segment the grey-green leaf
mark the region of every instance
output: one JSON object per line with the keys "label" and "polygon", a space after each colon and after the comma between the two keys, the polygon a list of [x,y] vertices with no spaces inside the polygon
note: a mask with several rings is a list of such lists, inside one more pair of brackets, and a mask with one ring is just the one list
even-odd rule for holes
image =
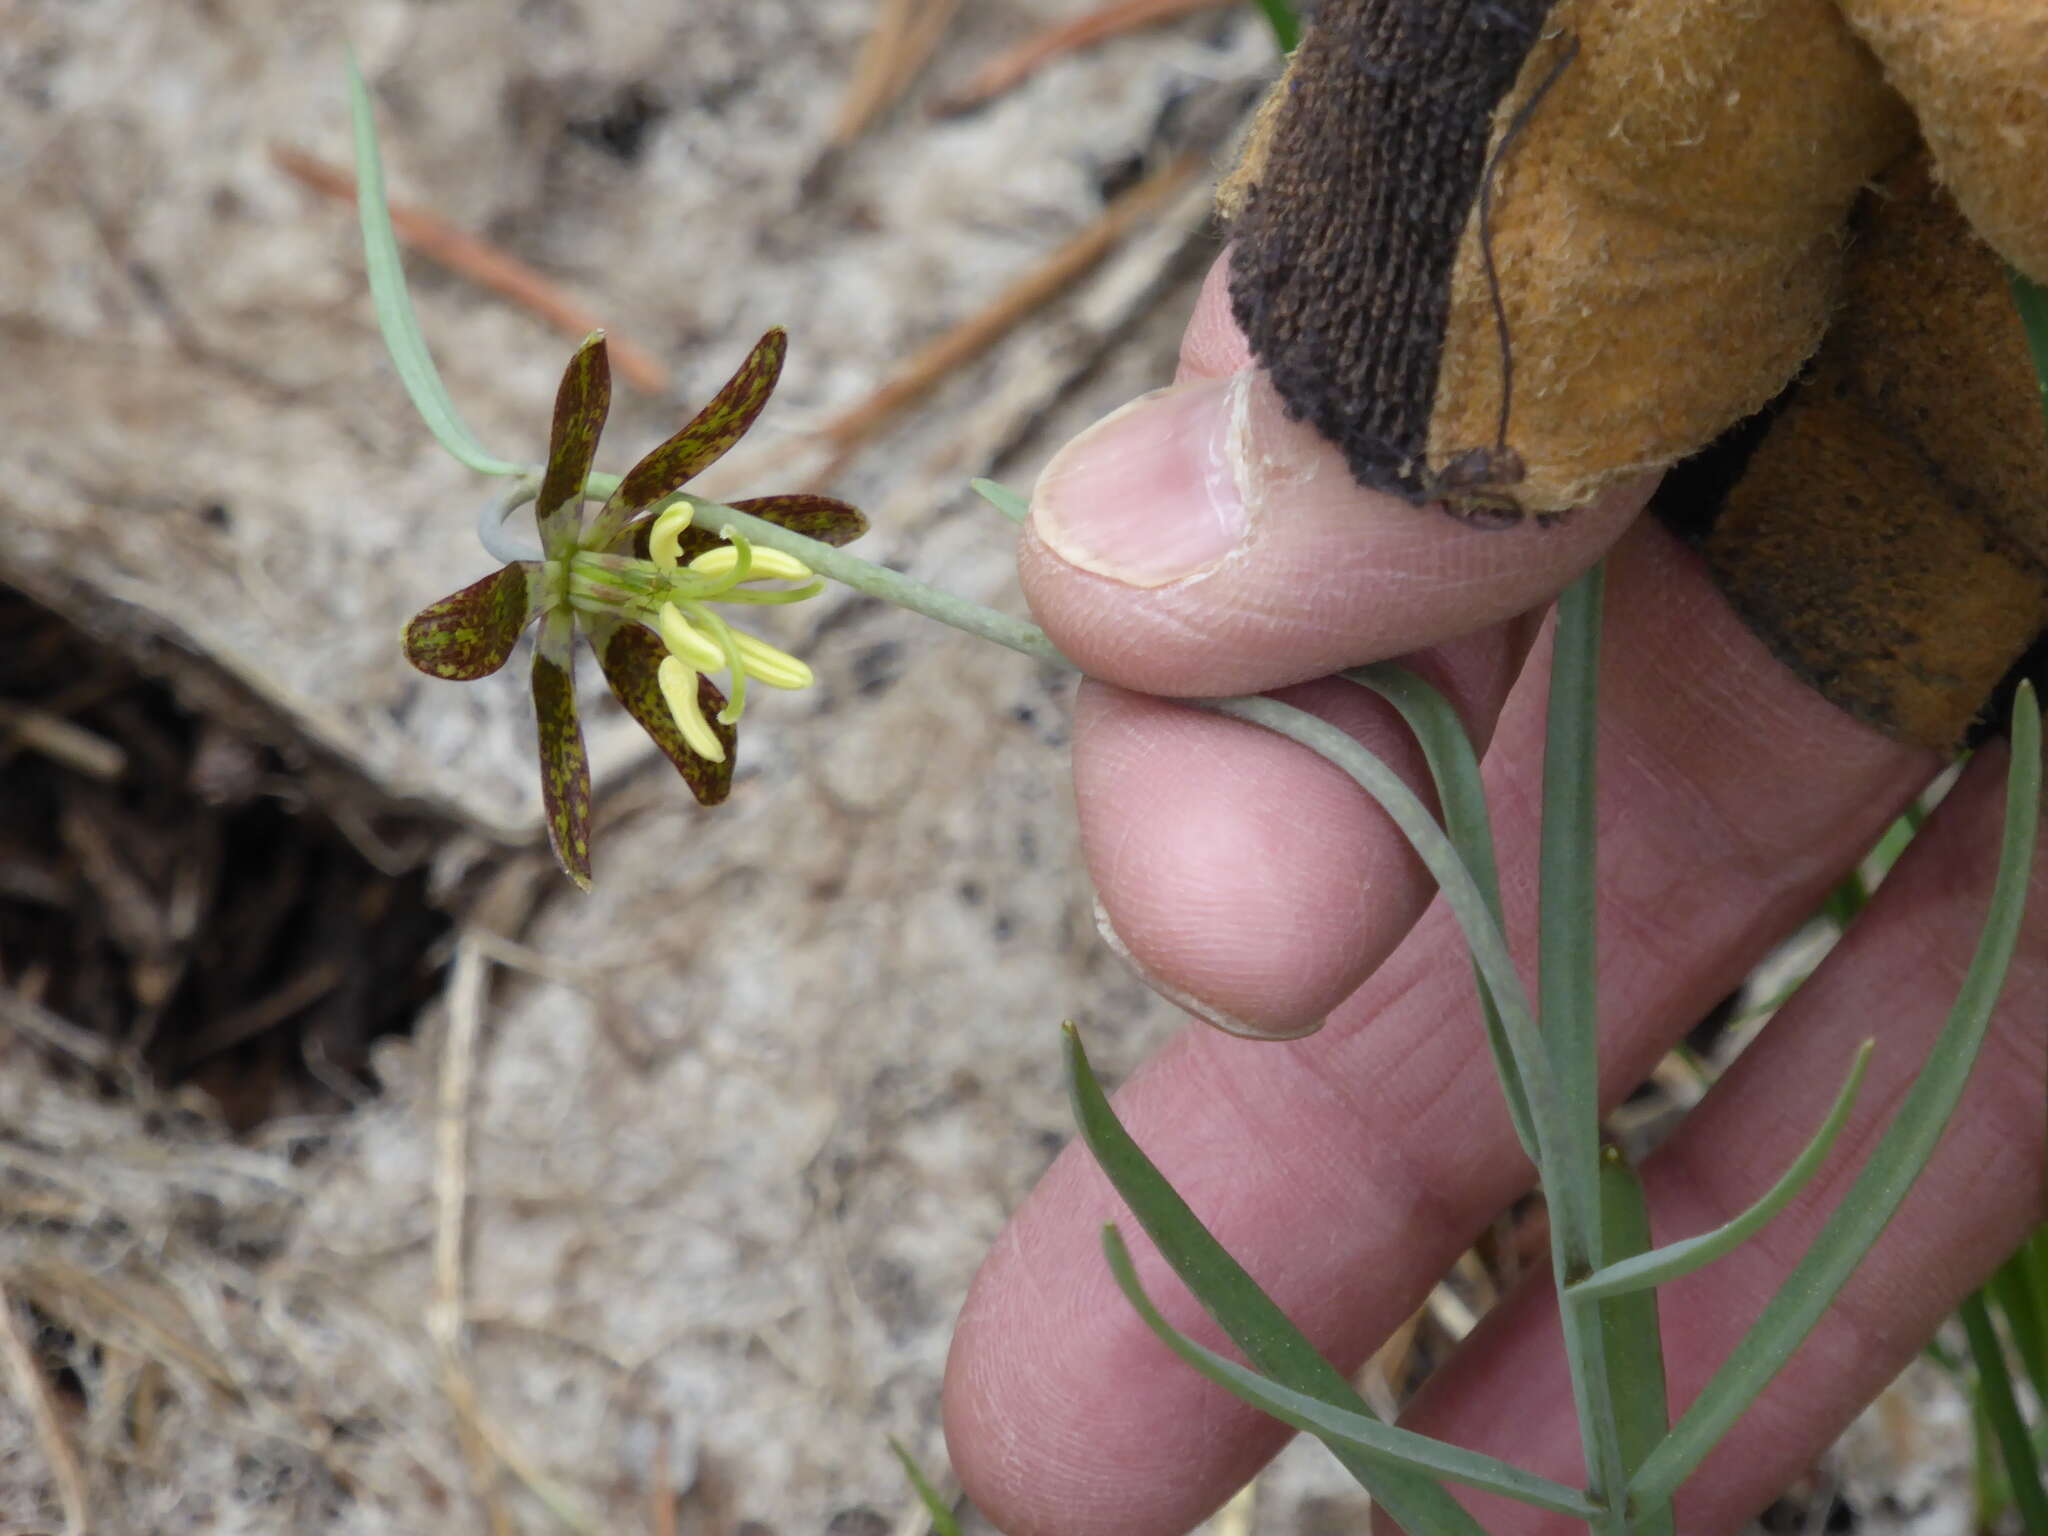
{"label": "grey-green leaf", "polygon": [[460,462],[485,475],[516,475],[523,467],[491,455],[480,444],[455,409],[429,353],[408,294],[397,239],[389,217],[371,100],[351,50],[347,62],[356,170],[358,211],[368,280],[379,324],[391,359],[420,416],[443,447]]}
{"label": "grey-green leaf", "polygon": [[[1597,1304],[1609,1395],[1614,1407],[1622,1471],[1631,1475],[1661,1439],[1668,1428],[1668,1394],[1657,1299],[1652,1291],[1612,1297]],[[1621,1259],[1647,1251],[1651,1242],[1650,1222],[1641,1181],[1616,1148],[1602,1148],[1599,1178],[1603,1250]],[[1629,1529],[1637,1536],[1675,1536],[1675,1515],[1669,1501],[1634,1510]]]}
{"label": "grey-green leaf", "polygon": [[[1120,1123],[1093,1073],[1075,1027],[1065,1026],[1065,1056],[1074,1114],[1089,1150],[1169,1264],[1247,1357],[1270,1377],[1348,1412],[1369,1416],[1371,1411],[1343,1374],[1330,1364],[1211,1234]],[[1331,1447],[1341,1463],[1412,1536],[1484,1536],[1476,1521],[1431,1478],[1403,1467],[1383,1465],[1343,1447]]]}
{"label": "grey-green leaf", "polygon": [[1014,523],[1022,524],[1028,521],[1031,512],[1028,498],[997,482],[984,478],[977,478],[970,481],[971,488],[994,508]]}
{"label": "grey-green leaf", "polygon": [[1589,1520],[1598,1512],[1581,1492],[1486,1455],[1403,1430],[1268,1379],[1191,1341],[1166,1322],[1139,1284],[1128,1252],[1114,1226],[1104,1229],[1103,1246],[1114,1276],[1130,1303],[1158,1338],[1202,1375],[1269,1414],[1324,1441],[1326,1445],[1399,1470],[1448,1479],[1558,1513]]}
{"label": "grey-green leaf", "polygon": [[1668,1283],[1727,1254],[1773,1219],[1818,1173],[1838,1136],[1847,1124],[1875,1042],[1866,1040],[1858,1049],[1845,1080],[1819,1129],[1777,1181],[1753,1204],[1726,1223],[1710,1231],[1609,1263],[1569,1288],[1572,1296],[1580,1301],[1618,1296]]}
{"label": "grey-green leaf", "polygon": [[[1497,924],[1505,931],[1494,839],[1477,752],[1453,704],[1419,675],[1396,663],[1382,662],[1345,672],[1343,677],[1379,695],[1397,709],[1422,749],[1434,783],[1446,833]],[[1526,1155],[1535,1162],[1537,1147],[1524,1090],[1497,1004],[1483,972],[1474,967],[1483,1023],[1515,1131]]]}

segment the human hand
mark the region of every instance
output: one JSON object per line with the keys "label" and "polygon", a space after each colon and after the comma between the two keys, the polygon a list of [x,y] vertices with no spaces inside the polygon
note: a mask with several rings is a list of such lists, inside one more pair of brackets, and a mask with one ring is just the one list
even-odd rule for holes
{"label": "human hand", "polygon": [[[1091,676],[1076,707],[1075,774],[1086,856],[1117,939],[1162,990],[1243,1034],[1321,1033],[1296,1045],[1261,1045],[1191,1026],[1116,1096],[1120,1116],[1219,1238],[1340,1367],[1353,1370],[1532,1176],[1511,1131],[1478,1026],[1464,944],[1393,828],[1339,771],[1276,736],[1162,699],[1270,689],[1344,727],[1423,786],[1427,775],[1392,710],[1330,672],[1397,655],[1447,693],[1483,745],[1512,943],[1531,952],[1543,721],[1541,607],[1580,570],[1608,555],[1599,805],[1604,1090],[1615,1102],[1847,871],[1939,765],[1841,714],[1780,667],[1723,602],[1692,555],[1639,513],[1649,487],[1612,496],[1553,527],[1484,532],[1361,490],[1321,439],[1284,419],[1232,324],[1218,266],[1184,342],[1181,386],[1078,438],[1040,478],[1021,565],[1034,613]],[[955,1465],[976,1505],[1016,1536],[1147,1536],[1191,1527],[1276,1451],[1287,1432],[1195,1376],[1157,1344],[1113,1286],[1097,1246],[1100,1224],[1129,1216],[1078,1144],[1061,1157],[989,1255],[962,1315],[948,1371],[945,1417]],[[1909,1083],[1952,1000],[1984,914],[2000,818],[2004,749],[1986,747],[1837,951],[1644,1170],[1658,1243],[1710,1227],[1755,1197],[1800,1148],[1861,1039],[1879,1038],[1856,1116],[1820,1180],[1754,1241],[1662,1293],[1672,1406],[1683,1409],[1797,1259]],[[1799,1354],[1678,1498],[1687,1532],[1732,1530],[1790,1481],[2041,1217],[2042,1016],[2048,961],[2038,896],[1971,1094],[1891,1229]],[[1582,1474],[1547,1273],[1502,1304],[1429,1385],[1403,1422],[1571,1482]],[[1142,1243],[1139,1271],[1175,1323],[1214,1346],[1221,1336]],[[1551,1529],[1552,1517],[1486,1500],[1473,1505],[1490,1531]]]}

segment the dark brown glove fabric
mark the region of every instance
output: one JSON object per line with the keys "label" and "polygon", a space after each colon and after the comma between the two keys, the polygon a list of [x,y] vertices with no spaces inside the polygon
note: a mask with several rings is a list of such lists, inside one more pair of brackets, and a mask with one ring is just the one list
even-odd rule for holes
{"label": "dark brown glove fabric", "polygon": [[1954,748],[2048,625],[2048,439],[1998,254],[2048,276],[2048,10],[2020,0],[1325,0],[1221,201],[1233,220],[1233,299],[1240,323],[1287,404],[1342,449],[1361,483],[1494,522],[1563,514],[1621,480],[1687,460],[1659,506],[1703,543],[1732,600],[1787,661],[1836,702],[1908,740]]}

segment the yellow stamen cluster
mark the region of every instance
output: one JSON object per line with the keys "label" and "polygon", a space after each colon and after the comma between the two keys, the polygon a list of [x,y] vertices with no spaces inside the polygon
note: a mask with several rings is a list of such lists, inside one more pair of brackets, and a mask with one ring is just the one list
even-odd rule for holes
{"label": "yellow stamen cluster", "polygon": [[[815,678],[805,662],[754,636],[735,629],[707,606],[713,601],[772,602],[801,600],[819,589],[813,572],[803,563],[781,552],[754,547],[728,527],[722,535],[730,541],[698,556],[685,567],[680,564],[680,537],[691,525],[696,507],[685,500],[659,514],[649,532],[649,557],[658,568],[705,578],[706,586],[692,595],[663,602],[654,625],[668,651],[656,674],[663,697],[688,747],[713,762],[724,761],[725,749],[703,711],[699,696],[699,675],[727,671],[731,685],[729,701],[717,718],[728,725],[740,718],[749,679],[777,689],[795,690],[809,686]],[[764,592],[736,590],[761,580],[807,583],[810,589]]]}

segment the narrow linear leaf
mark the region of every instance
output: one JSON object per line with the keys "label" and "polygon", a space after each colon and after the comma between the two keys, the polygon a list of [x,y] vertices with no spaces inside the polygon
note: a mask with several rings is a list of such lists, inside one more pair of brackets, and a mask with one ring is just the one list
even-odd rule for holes
{"label": "narrow linear leaf", "polygon": [[383,172],[369,93],[351,49],[346,61],[352,121],[359,221],[364,247],[366,272],[377,317],[389,355],[418,413],[445,450],[469,468],[488,475],[521,474],[522,467],[489,454],[478,442],[453,405],[429,353],[406,287],[402,260],[386,203]]}
{"label": "narrow linear leaf", "polygon": [[[1557,603],[1548,698],[1539,853],[1537,1014],[1562,1097],[1563,1136],[1545,1148],[1544,1181],[1555,1202],[1551,1236],[1554,1275],[1561,1292],[1570,1276],[1585,1273],[1606,1258],[1601,1230],[1595,795],[1598,727],[1598,693],[1605,566],[1598,564],[1566,588]],[[1568,1302],[1561,1308],[1564,1341],[1593,1496],[1619,1504],[1626,1481],[1617,1411],[1608,1387],[1616,1367],[1605,1358],[1606,1337],[1594,1311]]]}
{"label": "narrow linear leaf", "polygon": [[1979,1407],[1995,1437],[2004,1463],[2010,1494],[2021,1515],[2023,1528],[2031,1536],[2048,1532],[2048,1490],[2044,1490],[2040,1461],[2020,1409],[2004,1351],[1981,1291],[1968,1297],[1958,1309],[1977,1372],[1976,1388]]}
{"label": "narrow linear leaf", "polygon": [[698,698],[707,722],[725,749],[724,762],[712,762],[689,748],[661,692],[657,672],[668,651],[658,637],[638,624],[622,623],[608,629],[599,625],[592,636],[606,680],[616,698],[671,762],[702,806],[721,804],[730,793],[736,759],[736,726],[717,720],[727,700],[708,678],[698,675]]}
{"label": "narrow linear leaf", "polygon": [[1875,1043],[1867,1039],[1858,1049],[1843,1084],[1817,1132],[1767,1192],[1741,1213],[1714,1230],[1609,1264],[1568,1288],[1570,1296],[1582,1302],[1624,1295],[1671,1282],[1726,1255],[1772,1220],[1814,1179],[1849,1119]]}
{"label": "narrow linear leaf", "polygon": [[[1212,1235],[1123,1127],[1093,1074],[1077,1030],[1070,1022],[1064,1028],[1064,1053],[1074,1114],[1085,1144],[1170,1266],[1244,1354],[1266,1375],[1330,1405],[1370,1417],[1371,1411],[1343,1374],[1331,1365]],[[1378,1465],[1356,1452],[1332,1445],[1340,1462],[1412,1536],[1484,1536],[1477,1522],[1432,1479],[1408,1469]]]}
{"label": "narrow linear leaf", "polygon": [[[1604,1356],[1617,1423],[1623,1471],[1632,1475],[1668,1429],[1668,1394],[1656,1295],[1646,1292],[1610,1298],[1598,1305],[1598,1324],[1604,1336]],[[1651,1230],[1641,1181],[1615,1148],[1603,1148],[1600,1169],[1602,1232],[1606,1252],[1620,1258],[1642,1253],[1650,1247]],[[1669,1502],[1633,1510],[1629,1528],[1637,1536],[1675,1536],[1675,1514]]]}
{"label": "narrow linear leaf", "polygon": [[552,560],[568,557],[581,526],[583,491],[609,411],[611,386],[608,351],[602,330],[587,335],[565,369],[558,391],[551,426],[548,460],[535,505],[543,549]]}
{"label": "narrow linear leaf", "polygon": [[1667,1498],[1690,1475],[1798,1348],[1875,1242],[1930,1158],[1959,1100],[1985,1037],[2020,931],[2039,820],[2042,766],[2040,709],[2031,683],[2022,683],[2013,701],[2006,811],[1998,869],[1986,921],[1959,996],[1927,1061],[1865,1167],[1806,1255],[1726,1361],[1631,1482],[1631,1494],[1645,1501]]}
{"label": "narrow linear leaf", "polygon": [[906,1474],[932,1522],[932,1536],[962,1536],[961,1527],[952,1507],[941,1498],[908,1450],[895,1437],[890,1437],[889,1444]]}
{"label": "narrow linear leaf", "polygon": [[538,726],[541,778],[545,816],[551,845],[564,872],[584,891],[591,888],[590,830],[591,792],[588,762],[576,704],[573,676],[573,621],[566,611],[557,610],[547,616],[533,667],[532,690]]}
{"label": "narrow linear leaf", "polygon": [[717,461],[751,426],[769,400],[779,378],[787,350],[787,333],[779,327],[767,331],[735,374],[686,426],[639,461],[621,480],[598,518],[592,542],[603,543],[634,514],[665,498]]}
{"label": "narrow linear leaf", "polygon": [[523,563],[507,566],[428,606],[412,618],[406,628],[402,646],[409,662],[422,673],[446,680],[473,681],[496,673],[510,657],[522,632],[540,611],[540,573],[537,565]]}
{"label": "narrow linear leaf", "polygon": [[1028,498],[997,482],[986,478],[976,478],[970,481],[970,487],[993,507],[1011,521],[1020,525],[1029,521],[1030,507]]}
{"label": "narrow linear leaf", "polygon": [[[1384,662],[1342,673],[1346,679],[1379,695],[1398,711],[1421,747],[1434,782],[1446,832],[1498,926],[1504,929],[1495,844],[1476,750],[1451,702],[1421,677],[1396,663]],[[1526,1155],[1534,1162],[1538,1154],[1524,1089],[1496,1002],[1483,974],[1475,970],[1484,1026],[1514,1127]]]}
{"label": "narrow linear leaf", "polygon": [[1576,1490],[1490,1457],[1385,1424],[1372,1416],[1338,1408],[1312,1395],[1284,1386],[1196,1344],[1173,1328],[1154,1307],[1138,1280],[1128,1252],[1114,1226],[1104,1228],[1103,1246],[1115,1279],[1134,1309],[1157,1337],[1200,1374],[1281,1421],[1312,1434],[1334,1449],[1340,1447],[1369,1460],[1454,1481],[1557,1513],[1589,1520],[1599,1511]]}

